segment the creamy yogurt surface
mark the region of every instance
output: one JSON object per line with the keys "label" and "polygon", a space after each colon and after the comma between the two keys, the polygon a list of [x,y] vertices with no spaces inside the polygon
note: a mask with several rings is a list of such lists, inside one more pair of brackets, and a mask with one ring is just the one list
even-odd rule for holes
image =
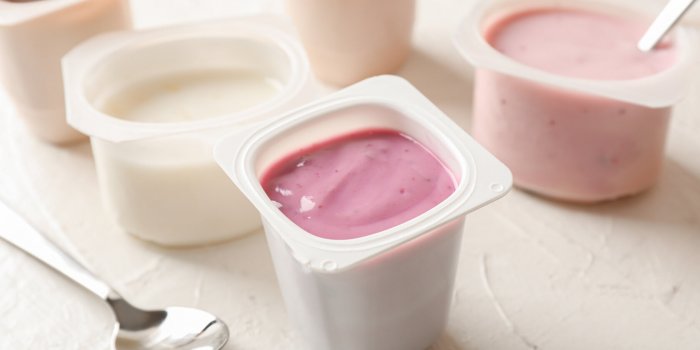
{"label": "creamy yogurt surface", "polygon": [[238,70],[212,69],[211,70],[189,71],[142,81],[127,87],[106,99],[101,108],[107,114],[124,119],[142,122],[156,122],[161,123],[191,121],[205,119],[242,111],[272,99],[282,88],[281,82],[260,72],[249,70]]}
{"label": "creamy yogurt surface", "polygon": [[262,176],[261,183],[267,194],[287,217],[310,233],[320,237],[332,239],[350,239],[366,236],[396,226],[425,212],[437,205],[455,191],[455,181],[453,176],[437,157],[419,143],[407,136],[394,131],[372,129],[341,136],[296,152],[273,164]]}
{"label": "creamy yogurt surface", "polygon": [[[128,232],[142,239],[166,246],[182,246],[214,243],[250,232],[259,226],[258,214],[213,160],[210,145],[195,137],[185,135],[181,137],[174,136],[146,140],[131,149],[115,147],[113,143],[98,141],[93,143],[101,186],[117,222]],[[100,110],[114,117],[132,121],[150,123],[169,123],[195,121],[244,111],[266,102],[278,95],[282,83],[261,71],[240,69],[203,69],[164,75],[127,84],[98,103]]]}
{"label": "creamy yogurt surface", "polygon": [[503,19],[488,28],[485,34],[486,40],[501,53],[529,66],[560,75],[578,78],[602,80],[623,80],[640,78],[658,73],[674,64],[676,54],[673,45],[664,41],[649,53],[638,51],[636,44],[646,29],[647,23],[595,12],[572,9],[563,9],[541,8],[517,13]]}

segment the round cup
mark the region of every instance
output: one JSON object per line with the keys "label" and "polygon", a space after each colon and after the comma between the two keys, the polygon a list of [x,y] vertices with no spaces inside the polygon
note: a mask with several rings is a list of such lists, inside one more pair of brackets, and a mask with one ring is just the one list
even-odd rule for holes
{"label": "round cup", "polygon": [[396,72],[403,64],[411,52],[411,39],[415,13],[415,0],[287,0],[287,8],[309,57],[313,71],[318,78],[326,83],[338,86],[345,86],[372,76]]}
{"label": "round cup", "polygon": [[[233,238],[255,230],[260,224],[254,208],[226,177],[213,160],[212,145],[222,134],[246,127],[294,107],[308,96],[309,71],[307,62],[299,45],[287,34],[279,19],[267,17],[246,17],[215,23],[175,27],[139,32],[116,33],[95,38],[79,46],[64,58],[64,72],[68,97],[68,120],[75,128],[90,135],[101,189],[108,208],[122,227],[134,236],[163,245],[174,246],[207,244]],[[200,119],[141,121],[120,118],[113,112],[122,106],[110,102],[122,92],[132,93],[130,99],[139,100],[142,87],[161,83],[164,94],[185,89],[199,80],[182,80],[175,86],[170,86],[172,77],[198,76],[202,72],[243,72],[252,72],[278,83],[278,92],[256,104],[234,111],[218,114],[209,111],[209,93],[200,100],[191,101],[187,108],[202,114]]]}
{"label": "round cup", "polygon": [[698,57],[693,31],[677,27],[671,38],[677,51],[674,65],[656,74],[633,80],[598,80],[574,78],[546,72],[515,61],[490,46],[485,37],[491,26],[510,15],[540,8],[578,9],[620,16],[652,17],[636,10],[588,1],[565,2],[541,0],[537,1],[494,1],[477,5],[463,21],[455,38],[455,44],[466,59],[476,67],[472,124],[472,135],[512,169],[516,186],[548,197],[577,202],[598,202],[635,194],[649,188],[658,180],[664,157],[664,147],[672,106],[685,95]]}

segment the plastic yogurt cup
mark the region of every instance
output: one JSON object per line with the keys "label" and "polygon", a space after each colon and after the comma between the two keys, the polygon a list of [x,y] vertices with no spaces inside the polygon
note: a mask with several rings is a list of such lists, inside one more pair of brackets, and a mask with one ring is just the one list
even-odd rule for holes
{"label": "plastic yogurt cup", "polygon": [[410,54],[415,12],[415,0],[286,0],[287,9],[293,21],[309,57],[313,71],[321,81],[338,86],[345,86],[375,75],[394,73],[401,67]]}
{"label": "plastic yogurt cup", "polygon": [[0,82],[9,93],[17,114],[35,135],[43,140],[54,143],[67,143],[86,138],[66,123],[63,87],[61,75],[61,57],[78,43],[92,36],[106,31],[127,29],[131,24],[127,0],[84,0],[14,1],[0,0]]}
{"label": "plastic yogurt cup", "polygon": [[[486,151],[406,81],[398,77],[382,76],[366,80],[267,123],[226,137],[215,148],[215,159],[260,213],[282,293],[291,318],[312,349],[365,350],[395,350],[426,349],[439,337],[446,323],[451,301],[465,215],[503,196],[511,187],[511,175],[506,167]],[[323,238],[305,231],[284,215],[266,194],[259,179],[269,167],[294,151],[344,135],[368,129],[392,130],[409,136],[428,149],[445,165],[456,180],[454,192],[431,209],[409,220],[379,232],[357,238],[345,239]]]}
{"label": "plastic yogurt cup", "polygon": [[[634,71],[626,78],[624,71],[638,63],[634,61],[612,72],[613,65],[601,65],[608,72],[582,68],[562,73],[561,67],[535,68],[537,62],[523,63],[526,59],[545,60],[544,55],[517,59],[518,52],[504,53],[493,46],[494,35],[511,25],[519,25],[543,13],[560,11],[553,15],[576,17],[580,14],[605,17],[602,22],[611,24],[611,31],[628,31],[632,22],[649,23],[654,14],[640,13],[638,9],[584,1],[566,2],[549,0],[527,1],[509,1],[505,0],[477,4],[462,22],[455,38],[455,44],[464,57],[476,67],[472,135],[512,169],[516,186],[547,196],[570,201],[589,202],[608,200],[641,192],[657,182],[663,163],[665,142],[672,106],[685,95],[698,62],[697,35],[690,29],[677,27],[666,43],[673,57],[670,66],[656,68],[640,76]],[[586,63],[588,59],[599,59],[598,47],[592,47],[589,52],[561,57]],[[591,40],[606,41],[587,37],[595,34],[583,33],[570,40],[579,47],[584,44],[574,40],[587,40],[585,45],[592,45]],[[638,55],[634,40],[630,40],[630,56]],[[541,28],[532,32],[534,36],[549,35]],[[512,32],[522,34],[525,27],[513,28]],[[530,50],[530,47],[522,46],[511,50]],[[571,29],[562,22],[560,28]],[[562,49],[571,48],[562,43]],[[617,51],[608,49],[604,54]],[[618,32],[607,32],[612,36]]]}
{"label": "plastic yogurt cup", "polygon": [[108,208],[122,227],[135,236],[159,244],[173,246],[207,244],[239,236],[258,228],[260,223],[255,210],[215,163],[212,154],[212,144],[225,133],[249,126],[294,107],[308,97],[310,76],[306,59],[299,44],[285,32],[289,29],[280,18],[255,16],[236,18],[220,22],[174,27],[144,31],[106,34],[87,41],[69,53],[63,61],[67,95],[68,120],[71,125],[90,136],[101,190]]}

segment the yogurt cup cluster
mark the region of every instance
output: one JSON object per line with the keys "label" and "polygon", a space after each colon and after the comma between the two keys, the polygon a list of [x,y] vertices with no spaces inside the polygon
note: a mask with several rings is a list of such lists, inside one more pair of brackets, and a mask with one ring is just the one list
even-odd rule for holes
{"label": "yogurt cup cluster", "polygon": [[[131,30],[126,2],[115,0],[59,0],[22,2],[0,0],[0,72],[20,114],[39,137],[54,143],[69,142],[86,134],[91,142],[101,193],[115,223],[134,236],[163,246],[194,246],[226,241],[263,228],[289,315],[312,349],[399,350],[428,348],[442,333],[448,317],[466,215],[504,196],[513,185],[555,199],[595,203],[641,192],[656,183],[663,164],[665,140],[673,105],[684,96],[699,56],[694,32],[679,27],[653,55],[661,55],[647,74],[639,73],[648,57],[635,51],[620,54],[617,47],[594,47],[624,33],[650,15],[590,1],[504,0],[481,2],[469,11],[454,37],[456,48],[476,68],[471,137],[404,79],[383,74],[397,71],[410,55],[415,0],[287,0],[291,22],[275,16],[255,16],[147,30]],[[315,88],[315,81],[348,88],[322,98]],[[583,21],[603,32],[610,24],[609,37],[575,28]],[[624,55],[617,66],[595,66],[609,55]],[[61,30],[69,34],[47,46],[51,33]],[[26,51],[16,49],[26,40],[37,44]],[[345,148],[352,155],[318,154]],[[367,133],[382,136],[359,142]]]}

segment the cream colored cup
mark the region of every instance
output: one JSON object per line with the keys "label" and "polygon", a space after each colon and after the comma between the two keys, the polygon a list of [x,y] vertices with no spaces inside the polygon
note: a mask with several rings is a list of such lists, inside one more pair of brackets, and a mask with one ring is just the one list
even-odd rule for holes
{"label": "cream colored cup", "polygon": [[549,197],[568,201],[589,203],[610,200],[639,193],[653,186],[659,178],[663,165],[666,137],[673,106],[684,97],[693,81],[700,54],[697,48],[697,31],[679,25],[668,37],[674,42],[677,58],[672,66],[658,73],[637,79],[617,80],[602,80],[575,78],[547,72],[521,63],[499,52],[488,43],[484,34],[500,20],[512,15],[540,9],[572,9],[612,15],[621,18],[652,19],[652,14],[642,8],[602,3],[594,0],[561,1],[553,0],[495,0],[476,4],[466,15],[455,36],[456,47],[475,68],[474,105],[471,134],[511,169],[518,187]]}
{"label": "cream colored cup", "polygon": [[48,1],[11,2],[0,1],[0,81],[11,97],[17,113],[39,138],[54,143],[68,143],[85,137],[66,123],[64,101],[63,84],[61,74],[61,57],[78,43],[96,34],[107,31],[130,28],[130,18],[127,0],[53,0]]}
{"label": "cream colored cup", "polygon": [[334,85],[344,86],[372,76],[396,72],[406,60],[411,50],[411,40],[415,9],[415,0],[287,0],[287,9],[296,27],[307,53],[314,72],[321,81]]}

